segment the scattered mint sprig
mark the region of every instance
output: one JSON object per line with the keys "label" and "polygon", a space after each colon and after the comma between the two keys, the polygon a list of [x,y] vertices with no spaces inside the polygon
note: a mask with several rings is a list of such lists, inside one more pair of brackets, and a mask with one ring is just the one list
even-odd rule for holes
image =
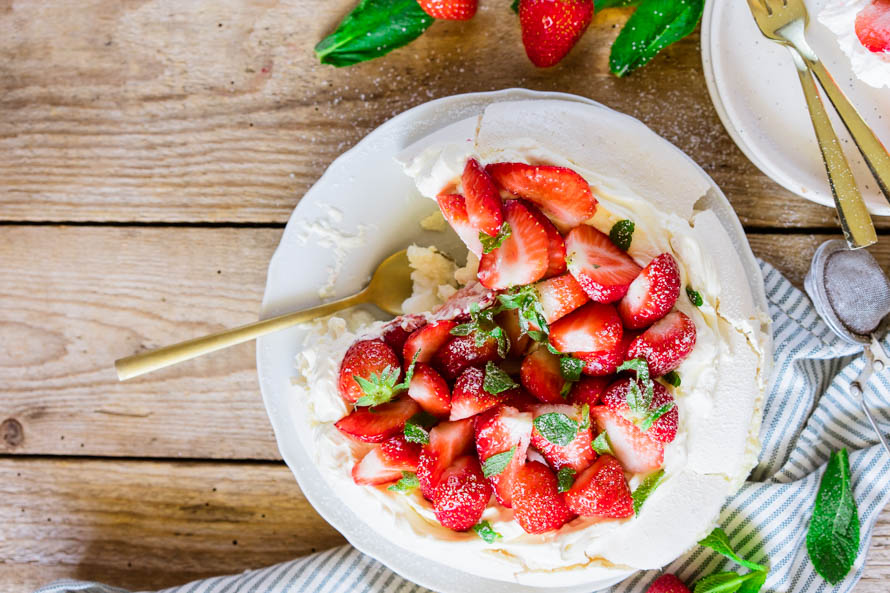
{"label": "scattered mint sprig", "polygon": [[483,389],[489,393],[495,395],[514,388],[519,385],[504,371],[493,362],[488,362],[485,368],[485,372],[483,382]]}
{"label": "scattered mint sprig", "polygon": [[558,491],[559,493],[567,492],[573,485],[576,472],[573,468],[566,466],[559,469],[557,473]]}
{"label": "scattered mint sprig", "polygon": [[494,530],[489,521],[484,520],[472,527],[473,531],[484,541],[489,544],[494,543],[497,539],[501,539],[502,535]]}
{"label": "scattered mint sprig", "polygon": [[517,309],[521,333],[529,336],[537,342],[548,342],[549,328],[537,291],[532,284],[513,289],[509,292],[497,296],[503,310]]}
{"label": "scattered mint sprig", "polygon": [[415,473],[407,471],[402,471],[402,478],[394,484],[389,486],[388,490],[396,492],[408,492],[419,487],[419,481]]}
{"label": "scattered mint sprig", "polygon": [[831,454],[824,473],[821,480],[807,534],[806,543],[809,556],[816,570],[825,580],[834,585],[841,581],[848,573],[857,557],[860,538],[860,527],[857,508],[851,485],[851,477],[848,454],[846,448]]}
{"label": "scattered mint sprig", "polygon": [[609,237],[613,244],[623,251],[627,251],[631,244],[635,225],[633,221],[626,219],[617,222],[613,225],[609,233]]}
{"label": "scattered mint sprig", "polygon": [[671,371],[662,376],[662,379],[669,384],[675,387],[679,387],[681,384],[681,378],[679,374],[675,371]]}
{"label": "scattered mint sprig", "polygon": [[516,450],[516,446],[513,447],[507,451],[493,455],[486,459],[482,464],[483,475],[487,478],[498,475],[504,471],[514,457]]}
{"label": "scattered mint sprig", "polygon": [[579,425],[575,420],[562,413],[554,412],[549,412],[536,417],[533,422],[535,427],[546,440],[556,445],[565,446],[572,442],[577,434]]}
{"label": "scattered mint sprig", "polygon": [[477,303],[472,303],[470,309],[470,321],[455,327],[449,332],[453,335],[460,336],[473,335],[476,347],[482,347],[490,340],[494,339],[497,343],[498,354],[502,357],[506,357],[510,344],[505,332],[493,318],[503,310],[497,307],[490,307],[482,310]]}
{"label": "scattered mint sprig", "polygon": [[613,451],[609,442],[607,433],[603,430],[593,441],[591,445],[592,449],[599,455],[614,455]]}
{"label": "scattered mint sprig", "polygon": [[436,417],[423,410],[410,418],[406,423],[403,432],[406,441],[421,444],[429,444],[429,430],[439,421]]}
{"label": "scattered mint sprig", "polygon": [[504,221],[497,234],[494,236],[488,234],[480,231],[478,236],[483,249],[483,253],[486,254],[500,247],[506,239],[510,237],[512,233],[509,223]]}
{"label": "scattered mint sprig", "polygon": [[739,556],[732,547],[726,534],[721,528],[717,527],[698,544],[709,548],[752,571],[743,575],[733,572],[721,572],[706,576],[698,581],[693,589],[693,593],[757,593],[762,587],[766,579],[768,568],[764,565],[747,560]]}
{"label": "scattered mint sprig", "polygon": [[[633,414],[641,418],[648,414],[654,393],[654,387],[651,379],[647,361],[643,358],[635,358],[624,362],[617,368],[617,372],[628,370],[634,370],[637,376],[635,381],[631,381],[627,396],[627,402],[630,409]],[[642,383],[643,389],[639,389]]]}
{"label": "scattered mint sprig", "polygon": [[639,514],[644,502],[661,483],[665,471],[661,469],[645,478],[640,484],[632,493],[633,506],[635,514]]}
{"label": "scattered mint sprig", "polygon": [[686,285],[686,291],[687,295],[691,303],[697,307],[701,307],[703,304],[703,299],[700,293],[692,288],[693,287]]}

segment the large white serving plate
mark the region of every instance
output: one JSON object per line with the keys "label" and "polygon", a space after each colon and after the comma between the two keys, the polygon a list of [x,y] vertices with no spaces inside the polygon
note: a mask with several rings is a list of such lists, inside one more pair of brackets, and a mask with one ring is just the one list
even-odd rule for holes
{"label": "large white serving plate", "polygon": [[[436,245],[446,252],[460,253],[455,234],[422,232],[417,221],[435,210],[437,204],[419,196],[412,182],[394,161],[395,155],[415,141],[450,124],[481,112],[486,105],[504,101],[552,99],[586,103],[593,109],[609,109],[591,100],[568,94],[509,89],[501,91],[452,96],[420,105],[384,123],[334,162],[300,202],[288,222],[280,244],[270,263],[261,313],[262,318],[320,303],[318,288],[328,283],[331,268],[342,262],[333,290],[338,298],[361,290],[375,266],[387,255],[412,243]],[[291,409],[291,378],[295,375],[294,360],[304,329],[292,328],[257,340],[257,367],[262,394],[282,456],[293,472],[305,496],[318,512],[357,548],[415,583],[443,593],[533,593],[542,589],[468,575],[445,564],[432,562],[389,542],[363,523],[357,514],[342,504],[317,470],[298,436],[304,428]],[[756,304],[766,313],[767,308],[761,275],[737,217],[722,192],[688,156],[688,166],[708,180],[711,188],[698,207],[713,209],[726,229],[743,261]],[[363,239],[353,241],[346,254],[336,252],[349,242],[328,240],[325,228],[334,225],[344,234],[358,235],[363,226]],[[611,585],[620,578],[576,586],[547,589],[559,593],[587,593]],[[680,150],[660,139],[669,150]],[[628,122],[639,123],[627,116]]]}
{"label": "large white serving plate", "polygon": [[[799,80],[788,49],[767,39],[760,32],[744,0],[716,0],[707,3],[701,29],[701,46],[703,66],[709,93],[725,128],[745,155],[765,174],[790,191],[810,201],[833,207],[834,202]],[[863,83],[853,75],[849,60],[839,47],[833,34],[818,21],[817,16],[828,0],[805,0],[810,16],[807,39],[845,93],[884,144],[890,147],[890,88],[877,89]],[[885,199],[852,140],[823,92],[823,99],[867,205],[872,214],[890,215],[890,203]],[[793,218],[793,204],[789,204],[789,219]]]}

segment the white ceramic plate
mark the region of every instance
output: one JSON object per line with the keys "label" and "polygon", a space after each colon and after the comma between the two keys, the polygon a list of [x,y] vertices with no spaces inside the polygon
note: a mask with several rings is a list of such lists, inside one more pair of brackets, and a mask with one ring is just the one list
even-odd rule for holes
{"label": "white ceramic plate", "polygon": [[[337,297],[355,293],[366,283],[369,273],[386,255],[413,243],[438,245],[444,252],[460,253],[454,233],[423,233],[417,221],[437,208],[435,202],[422,198],[394,160],[394,156],[410,144],[436,130],[482,111],[483,107],[494,102],[530,99],[557,99],[587,103],[594,109],[608,109],[593,101],[572,95],[512,89],[503,91],[452,96],[418,106],[386,122],[337,159],[300,202],[290,218],[277,251],[270,262],[261,318],[320,303],[318,288],[329,282],[331,268],[340,268],[332,290]],[[476,577],[421,557],[388,542],[361,521],[356,514],[341,503],[314,466],[298,436],[301,426],[289,403],[293,396],[290,387],[301,329],[293,328],[257,340],[257,363],[261,391],[283,458],[292,470],[305,496],[322,516],[360,550],[411,581],[442,593],[532,593],[543,589]],[[727,230],[742,259],[757,304],[767,311],[761,276],[736,215],[717,186],[708,178],[712,187],[698,206],[713,209]],[[613,584],[616,580],[546,590],[561,593],[587,593]],[[347,234],[364,234],[351,245],[329,239],[325,229],[333,225]],[[706,178],[706,174],[689,158],[689,166]],[[662,140],[672,150],[679,150]]]}
{"label": "white ceramic plate", "polygon": [[[715,0],[707,3],[702,23],[701,43],[704,71],[711,98],[724,125],[738,146],[759,169],[788,190],[808,200],[833,207],[834,203],[802,91],[789,50],[762,36],[744,0]],[[890,90],[870,87],[853,76],[848,58],[841,51],[833,34],[818,22],[817,16],[827,0],[805,0],[811,17],[807,38],[837,82],[884,144],[890,147]],[[826,97],[824,101],[869,209],[873,214],[890,215],[890,205],[883,196],[857,149]]]}

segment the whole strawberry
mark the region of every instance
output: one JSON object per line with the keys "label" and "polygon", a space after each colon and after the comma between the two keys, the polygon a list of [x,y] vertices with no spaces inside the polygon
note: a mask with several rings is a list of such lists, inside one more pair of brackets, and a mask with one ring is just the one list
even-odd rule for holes
{"label": "whole strawberry", "polygon": [[469,20],[475,15],[477,8],[477,0],[418,0],[421,7],[427,14],[436,19],[449,20]]}
{"label": "whole strawberry", "polygon": [[583,34],[591,22],[594,11],[594,0],[520,0],[519,11],[522,39],[527,55],[534,65],[540,67],[549,67],[558,63],[572,48]]}
{"label": "whole strawberry", "polygon": [[664,574],[654,581],[647,590],[646,593],[690,593],[689,588],[673,574]]}

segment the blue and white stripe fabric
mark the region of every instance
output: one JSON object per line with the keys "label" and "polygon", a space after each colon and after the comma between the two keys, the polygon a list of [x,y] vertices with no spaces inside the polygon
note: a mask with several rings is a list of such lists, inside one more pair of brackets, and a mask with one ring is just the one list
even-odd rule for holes
{"label": "blue and white stripe fabric", "polygon": [[[848,389],[865,364],[859,348],[837,338],[817,315],[809,300],[771,265],[761,262],[773,325],[775,352],[775,372],[766,400],[761,438],[763,445],[761,461],[741,490],[726,503],[719,520],[740,556],[771,566],[764,592],[821,593],[850,591],[862,575],[874,524],[890,495],[890,461]],[[282,564],[245,573],[199,581],[163,591],[167,593],[420,593],[428,591],[401,578],[387,568],[347,545]],[[805,543],[806,532],[824,466],[831,452],[844,447],[848,448],[861,528],[860,552],[852,570],[844,581],[833,587],[818,576],[808,558]],[[662,570],[674,573],[691,586],[701,576],[724,570],[746,571],[707,549],[697,547]],[[890,426],[890,372],[874,373],[865,392],[879,423]],[[92,583],[61,581],[40,589],[37,593],[120,593],[120,589]],[[643,593],[661,570],[638,573],[610,590],[614,593]]]}

